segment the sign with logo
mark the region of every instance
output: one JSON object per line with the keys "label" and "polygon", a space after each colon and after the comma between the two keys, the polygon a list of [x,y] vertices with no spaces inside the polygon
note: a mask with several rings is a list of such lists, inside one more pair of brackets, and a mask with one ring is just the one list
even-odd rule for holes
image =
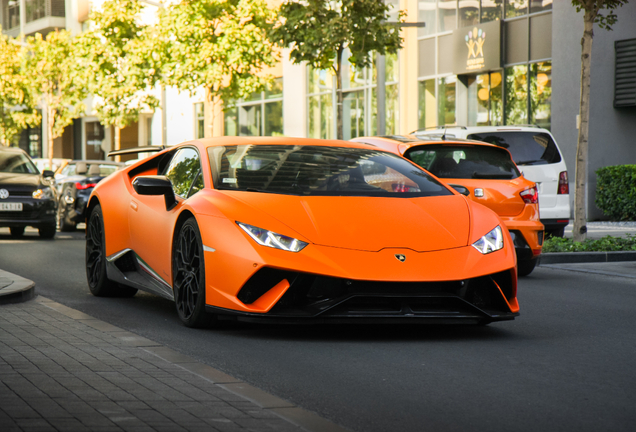
{"label": "sign with logo", "polygon": [[454,64],[454,73],[458,75],[462,74],[477,73],[501,68],[501,21],[493,21],[491,22],[462,28],[455,30],[453,34],[455,51]]}

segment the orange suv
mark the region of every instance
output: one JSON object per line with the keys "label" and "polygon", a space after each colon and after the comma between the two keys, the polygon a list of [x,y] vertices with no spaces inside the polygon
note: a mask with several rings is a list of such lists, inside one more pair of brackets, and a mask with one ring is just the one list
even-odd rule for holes
{"label": "orange suv", "polygon": [[402,136],[389,136],[385,137],[361,137],[350,141],[366,143],[401,155],[422,167],[472,200],[488,207],[497,213],[504,222],[511,234],[517,255],[519,277],[532,273],[543,246],[544,227],[539,218],[538,191],[535,183],[524,178],[507,150],[497,146],[483,142],[458,139],[446,140],[426,140]]}

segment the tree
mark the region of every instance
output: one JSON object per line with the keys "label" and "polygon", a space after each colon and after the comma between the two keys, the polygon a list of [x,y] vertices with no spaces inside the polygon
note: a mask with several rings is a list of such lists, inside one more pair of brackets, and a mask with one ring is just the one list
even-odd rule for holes
{"label": "tree", "polygon": [[25,127],[39,124],[40,116],[31,97],[26,81],[26,77],[21,67],[21,63],[26,51],[19,41],[0,33],[0,145],[8,146],[14,136],[20,133]]}
{"label": "tree", "polygon": [[28,54],[23,59],[23,70],[28,71],[29,75],[27,83],[34,101],[41,103],[47,120],[49,165],[52,166],[54,139],[61,136],[65,127],[71,124],[74,118],[78,117],[85,109],[83,102],[87,95],[85,83],[85,71],[78,65],[76,56],[77,44],[69,32],[64,30],[60,31],[56,30],[48,33],[45,40],[39,32],[27,38],[27,46]]}
{"label": "tree", "polygon": [[141,22],[142,5],[139,0],[108,0],[102,5],[102,9],[91,13],[91,28],[81,36],[82,56],[83,67],[91,71],[87,85],[94,98],[93,109],[101,123],[106,126],[114,126],[115,150],[120,150],[120,133],[121,129],[138,120],[140,113],[145,110],[153,110],[158,106],[158,101],[151,92],[158,78],[150,64],[150,27]]}
{"label": "tree", "polygon": [[[581,41],[582,50],[581,59],[581,85],[579,118],[580,122],[578,135],[575,178],[575,202],[573,240],[579,242],[585,241],[587,232],[586,221],[587,216],[586,207],[586,169],[588,156],[590,75],[593,34],[593,27],[595,23],[601,28],[611,31],[611,26],[616,23],[617,17],[613,11],[618,7],[627,4],[628,0],[572,0],[572,5],[576,8],[577,12],[584,11],[584,32]],[[607,11],[606,15],[601,14],[603,10]]]}
{"label": "tree", "polygon": [[275,18],[275,14],[264,0],[182,0],[163,9],[156,29],[158,33],[155,40],[153,69],[160,70],[162,83],[192,94],[201,87],[205,88],[212,107],[214,118],[224,102],[228,103],[263,89],[270,79],[262,73],[263,68],[274,65],[276,58],[273,44],[268,40],[268,33]]}
{"label": "tree", "polygon": [[[281,5],[279,12],[279,22],[272,32],[272,39],[286,47],[291,46],[290,57],[294,63],[306,62],[317,69],[332,69],[336,77],[337,105],[337,139],[343,139],[343,104],[342,81],[342,62],[345,49],[349,50],[348,62],[359,68],[368,67],[372,62],[372,53],[387,54],[395,54],[401,46],[402,40],[399,34],[399,26],[388,22],[390,6],[383,1],[377,0],[343,0],[339,1],[319,0],[309,0],[302,2],[288,0]],[[399,20],[404,20],[401,12]]]}

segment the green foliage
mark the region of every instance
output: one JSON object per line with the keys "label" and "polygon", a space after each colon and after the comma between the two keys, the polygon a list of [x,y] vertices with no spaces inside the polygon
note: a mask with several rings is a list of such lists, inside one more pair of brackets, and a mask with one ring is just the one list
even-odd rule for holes
{"label": "green foliage", "polygon": [[621,165],[600,168],[596,172],[597,175],[596,204],[603,212],[613,220],[636,220],[636,165]]}
{"label": "green foliage", "polygon": [[570,238],[552,237],[548,238],[544,241],[542,253],[559,252],[594,252],[617,251],[636,251],[636,236],[628,234],[626,238],[607,236],[597,240],[588,239],[582,242],[575,242]]}
{"label": "green foliage", "polygon": [[27,83],[27,75],[21,67],[21,62],[26,50],[16,40],[0,33],[0,144],[8,145],[12,138],[29,125],[34,126],[40,123],[40,115],[35,108],[36,103],[31,96]]}
{"label": "green foliage", "polygon": [[81,57],[82,65],[89,73],[88,87],[94,96],[94,109],[101,123],[122,128],[137,120],[143,110],[154,110],[158,104],[158,100],[148,91],[153,89],[158,77],[151,65],[151,46],[152,36],[150,27],[141,23],[142,5],[139,0],[108,0],[103,4],[101,9],[91,14],[91,28],[80,36]]}
{"label": "green foliage", "polygon": [[[279,24],[272,30],[272,39],[285,47],[291,46],[290,58],[296,63],[306,62],[319,69],[335,68],[334,61],[348,48],[350,53],[349,62],[356,67],[361,68],[371,65],[371,52],[395,54],[401,46],[402,39],[399,34],[399,26],[385,23],[389,17],[389,5],[382,1],[374,0],[343,0],[339,1],[317,0],[310,0],[299,2],[288,0],[281,5],[279,13]],[[400,14],[400,20],[404,15]]]}
{"label": "green foliage", "polygon": [[32,36],[28,37],[26,42],[29,55],[23,56],[23,70],[28,72],[28,78],[26,82],[34,101],[39,101],[44,104],[48,117],[49,136],[50,140],[61,136],[65,127],[69,125],[83,112],[85,108],[82,102],[87,97],[87,92],[85,83],[86,71],[78,66],[76,55],[78,48],[77,44],[68,31],[64,30],[57,30],[48,33],[45,40],[39,32]]}
{"label": "green foliage", "polygon": [[201,85],[209,92],[210,99],[219,98],[225,102],[246,97],[255,92],[262,90],[271,79],[261,73],[264,68],[276,64],[275,49],[267,37],[275,15],[264,0],[182,0],[163,9],[156,29],[157,33],[154,39],[154,68],[160,71],[161,78],[164,83],[193,94]]}
{"label": "green foliage", "polygon": [[[595,15],[594,22],[596,24],[601,28],[609,31],[613,30],[611,26],[615,24],[617,20],[617,16],[614,11],[617,8],[627,4],[629,0],[572,0],[572,5],[576,8],[577,12],[585,11],[590,12]],[[601,13],[601,10],[605,10],[609,12],[606,14]]]}

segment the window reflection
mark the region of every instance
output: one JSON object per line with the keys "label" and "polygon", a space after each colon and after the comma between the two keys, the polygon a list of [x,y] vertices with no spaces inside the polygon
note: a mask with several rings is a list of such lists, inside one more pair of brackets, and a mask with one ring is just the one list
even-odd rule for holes
{"label": "window reflection", "polygon": [[456,19],[457,0],[439,0],[438,4],[439,32],[451,31],[456,29],[457,26]]}
{"label": "window reflection", "polygon": [[545,128],[550,128],[551,120],[551,61],[532,64],[530,66],[530,71],[531,107],[530,118],[531,122]]}
{"label": "window reflection", "polygon": [[502,8],[503,0],[481,0],[481,22],[483,23],[497,20],[501,20],[502,16]]}
{"label": "window reflection", "polygon": [[479,0],[459,0],[459,19],[460,21],[459,28],[479,24],[479,4]]}
{"label": "window reflection", "polygon": [[276,78],[270,86],[262,92],[255,92],[245,99],[240,100],[235,103],[236,106],[225,111],[224,119],[225,121],[225,135],[230,136],[278,136],[282,135],[282,115],[283,83],[282,78]]}
{"label": "window reflection", "polygon": [[425,22],[425,27],[418,28],[418,36],[424,36],[436,33],[436,14],[437,0],[418,0],[418,22]]}
{"label": "window reflection", "polygon": [[528,13],[528,0],[506,0],[505,7],[505,18],[512,18],[524,15]]}
{"label": "window reflection", "polygon": [[530,0],[530,13],[534,13],[546,11],[552,9],[553,0]]}
{"label": "window reflection", "polygon": [[505,98],[506,102],[505,109],[505,125],[518,124],[526,124],[528,119],[527,114],[528,110],[527,85],[527,65],[520,65],[511,67],[505,69],[505,87],[506,85]]}

